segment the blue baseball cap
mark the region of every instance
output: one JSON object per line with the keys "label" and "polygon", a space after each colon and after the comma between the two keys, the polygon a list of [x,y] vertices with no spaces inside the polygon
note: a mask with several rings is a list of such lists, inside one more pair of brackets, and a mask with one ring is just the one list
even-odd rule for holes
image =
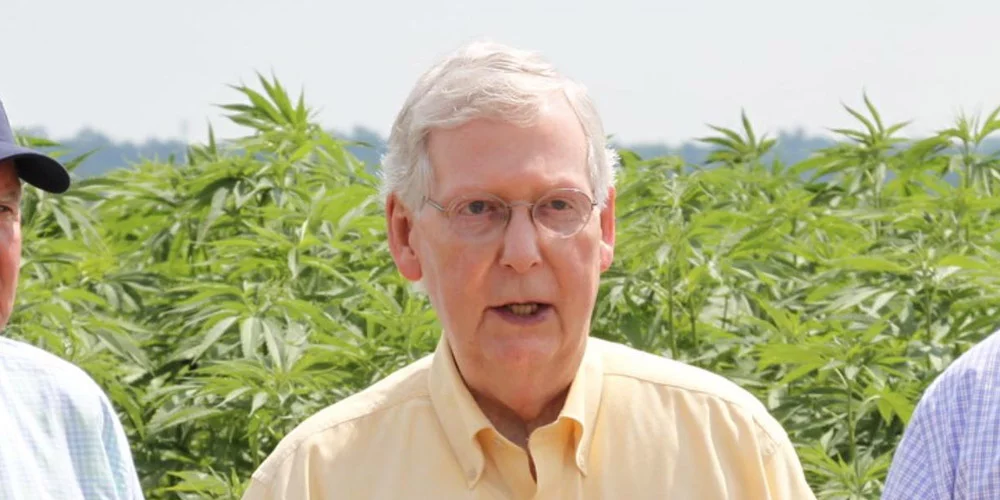
{"label": "blue baseball cap", "polygon": [[17,145],[12,130],[2,103],[0,101],[0,162],[8,159],[13,161],[19,177],[24,181],[42,190],[53,193],[64,193],[70,186],[70,179],[68,171],[60,162],[42,153]]}

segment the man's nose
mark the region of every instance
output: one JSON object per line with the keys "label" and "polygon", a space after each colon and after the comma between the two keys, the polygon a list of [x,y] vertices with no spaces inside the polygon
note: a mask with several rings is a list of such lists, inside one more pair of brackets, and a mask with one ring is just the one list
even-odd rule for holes
{"label": "man's nose", "polygon": [[504,231],[503,248],[501,256],[501,264],[510,268],[519,273],[524,273],[541,262],[538,231],[532,219],[530,209],[526,207],[514,207],[512,211],[507,226]]}

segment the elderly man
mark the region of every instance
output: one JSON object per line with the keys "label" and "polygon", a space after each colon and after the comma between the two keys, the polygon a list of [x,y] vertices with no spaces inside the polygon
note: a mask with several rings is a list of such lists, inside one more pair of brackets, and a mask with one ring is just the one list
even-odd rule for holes
{"label": "elderly man", "polygon": [[882,496],[883,500],[949,500],[1000,499],[1000,332],[996,332],[963,354],[933,381],[917,405],[894,456]]}
{"label": "elderly man", "polygon": [[421,282],[444,328],[435,353],[309,418],[286,437],[255,473],[244,499],[422,498],[544,498],[813,499],[794,449],[782,428],[751,395],[723,378],[690,366],[588,336],[601,273],[611,265],[615,240],[613,169],[617,156],[607,148],[601,120],[583,88],[562,76],[536,54],[478,42],[461,49],[422,76],[395,121],[384,162],[389,246],[399,272],[409,280]]}
{"label": "elderly man", "polygon": [[[96,383],[83,371],[58,357],[23,343],[0,336],[0,499],[143,499],[126,436],[108,399]],[[54,159],[16,144],[2,104],[0,102],[0,329],[6,326],[12,312],[18,280],[21,247],[20,208],[23,181],[50,193],[61,193],[69,189],[70,179],[65,168]]]}

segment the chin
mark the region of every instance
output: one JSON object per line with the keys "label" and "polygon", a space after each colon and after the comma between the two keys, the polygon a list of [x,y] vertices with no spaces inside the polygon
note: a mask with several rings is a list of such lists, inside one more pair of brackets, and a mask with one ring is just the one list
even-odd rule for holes
{"label": "chin", "polygon": [[517,333],[497,336],[493,336],[482,346],[483,354],[487,362],[505,367],[505,370],[515,369],[530,371],[538,371],[554,363],[563,352],[563,346],[559,336],[553,334],[547,335],[538,335],[537,333],[519,332]]}

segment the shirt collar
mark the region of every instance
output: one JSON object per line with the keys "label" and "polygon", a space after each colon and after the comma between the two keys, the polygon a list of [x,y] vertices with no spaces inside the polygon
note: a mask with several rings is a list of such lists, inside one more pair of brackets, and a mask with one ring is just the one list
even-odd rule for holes
{"label": "shirt collar", "polygon": [[594,341],[588,337],[583,359],[571,386],[559,418],[573,420],[577,424],[574,435],[575,455],[575,462],[582,474],[586,475],[588,471],[588,462],[597,416],[602,394],[603,382],[603,368],[598,347]]}
{"label": "shirt collar", "polygon": [[[481,477],[485,466],[485,458],[477,436],[481,431],[494,428],[476,403],[458,371],[446,335],[442,334],[434,354],[428,381],[431,400],[449,442],[463,470],[469,487],[473,487]],[[588,337],[583,359],[568,393],[566,400],[558,418],[571,420],[576,423],[574,432],[575,462],[582,474],[586,475],[594,428],[602,393],[603,379],[603,368],[596,344]]]}

